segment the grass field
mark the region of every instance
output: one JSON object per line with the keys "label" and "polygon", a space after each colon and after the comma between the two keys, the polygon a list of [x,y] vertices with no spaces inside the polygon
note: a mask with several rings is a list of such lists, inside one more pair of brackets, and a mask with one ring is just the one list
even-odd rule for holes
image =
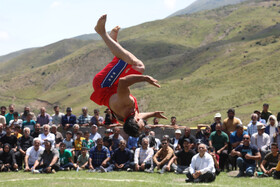
{"label": "grass field", "polygon": [[141,172],[121,172],[99,173],[88,173],[85,171],[81,171],[77,173],[76,171],[64,172],[58,172],[55,174],[36,174],[26,173],[21,171],[17,173],[12,172],[10,173],[0,173],[0,186],[123,186],[121,187],[128,186],[180,186],[184,185],[207,186],[256,186],[254,187],[260,186],[264,187],[265,186],[279,186],[279,180],[275,180],[271,178],[244,178],[236,178],[231,176],[227,173],[222,173],[218,176],[214,182],[208,184],[202,183],[198,184],[190,183],[185,183],[185,175],[178,175],[171,173],[166,173],[161,175],[157,173],[149,174]]}

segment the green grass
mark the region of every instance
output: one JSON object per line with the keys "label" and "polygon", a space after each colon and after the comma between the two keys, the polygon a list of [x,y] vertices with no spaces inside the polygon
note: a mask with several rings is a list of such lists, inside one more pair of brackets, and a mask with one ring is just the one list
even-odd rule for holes
{"label": "green grass", "polygon": [[34,174],[22,172],[14,173],[1,173],[0,185],[3,186],[107,186],[174,186],[190,185],[199,186],[206,186],[204,185],[214,186],[279,186],[279,181],[271,178],[249,178],[245,177],[241,178],[230,177],[227,173],[222,173],[218,176],[214,182],[207,184],[201,184],[185,183],[185,175],[178,175],[171,173],[166,173],[162,175],[156,173],[150,174],[145,173],[141,172],[121,172],[99,173],[88,173],[84,171],[77,172],[73,171],[68,172],[58,172],[55,174]]}

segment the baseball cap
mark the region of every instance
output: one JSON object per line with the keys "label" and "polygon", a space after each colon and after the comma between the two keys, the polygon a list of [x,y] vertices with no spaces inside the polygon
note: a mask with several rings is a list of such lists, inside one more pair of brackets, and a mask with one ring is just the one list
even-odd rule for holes
{"label": "baseball cap", "polygon": [[221,114],[220,113],[216,113],[214,117],[215,118],[221,118]]}
{"label": "baseball cap", "polygon": [[72,110],[72,108],[71,107],[67,107],[66,112],[71,112]]}
{"label": "baseball cap", "polygon": [[178,128],[175,132],[175,134],[181,134],[181,130],[179,129]]}

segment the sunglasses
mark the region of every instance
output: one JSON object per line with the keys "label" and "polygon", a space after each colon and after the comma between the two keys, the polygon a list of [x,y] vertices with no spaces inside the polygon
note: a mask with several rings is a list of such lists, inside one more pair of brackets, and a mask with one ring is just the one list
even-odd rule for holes
{"label": "sunglasses", "polygon": [[168,144],[166,143],[162,143],[162,145]]}
{"label": "sunglasses", "polygon": [[249,140],[249,138],[242,138],[245,140]]}

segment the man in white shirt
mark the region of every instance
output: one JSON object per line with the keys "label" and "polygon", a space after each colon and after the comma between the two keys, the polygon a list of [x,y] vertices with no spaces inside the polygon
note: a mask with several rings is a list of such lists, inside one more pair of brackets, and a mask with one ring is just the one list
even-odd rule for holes
{"label": "man in white shirt", "polygon": [[61,113],[59,110],[59,106],[54,106],[54,112],[55,112],[52,116],[52,124],[55,124],[56,126],[61,125],[62,118],[64,115],[64,113]]}
{"label": "man in white shirt", "polygon": [[197,183],[202,182],[210,182],[214,181],[216,177],[215,175],[215,171],[214,162],[212,157],[209,153],[205,152],[207,151],[207,146],[204,144],[200,144],[198,147],[198,149],[199,153],[194,156],[193,156],[189,170],[190,171],[186,174],[188,178],[187,177],[186,182],[193,182]]}
{"label": "man in white shirt", "polygon": [[143,138],[142,141],[141,147],[136,149],[135,151],[134,158],[134,163],[132,163],[132,167],[133,169],[133,164],[136,171],[140,171],[138,170],[149,172],[153,172],[153,162],[152,160],[154,153],[153,149],[148,147],[149,145],[149,139],[147,138]]}
{"label": "man in white shirt", "polygon": [[247,131],[250,136],[250,138],[253,134],[258,132],[257,129],[257,125],[261,124],[262,123],[258,122],[258,115],[256,113],[252,113],[254,114],[251,114],[251,121],[247,126]]}
{"label": "man in white shirt", "polygon": [[38,137],[41,141],[42,146],[44,147],[44,142],[48,140],[49,141],[51,142],[52,147],[54,147],[55,143],[55,135],[52,133],[50,133],[50,126],[48,124],[44,124],[46,125],[43,125],[43,133],[38,136],[40,137]]}
{"label": "man in white shirt", "polygon": [[100,134],[96,131],[98,131],[98,129],[97,125],[93,124],[95,125],[92,125],[91,129],[91,133],[89,139],[92,139],[96,145],[96,143],[97,139],[102,138]]}
{"label": "man in white shirt", "polygon": [[251,138],[251,143],[256,146],[261,154],[262,160],[266,154],[271,150],[269,149],[270,143],[270,137],[269,135],[265,133],[265,126],[262,124],[260,124],[257,126],[258,132],[253,134]]}
{"label": "man in white shirt", "polygon": [[39,138],[35,138],[33,141],[33,146],[28,148],[26,152],[26,155],[24,159],[25,167],[25,171],[31,171],[31,169],[33,166],[35,162],[38,158],[39,153],[45,150],[43,149],[45,148],[41,147],[41,142]]}

